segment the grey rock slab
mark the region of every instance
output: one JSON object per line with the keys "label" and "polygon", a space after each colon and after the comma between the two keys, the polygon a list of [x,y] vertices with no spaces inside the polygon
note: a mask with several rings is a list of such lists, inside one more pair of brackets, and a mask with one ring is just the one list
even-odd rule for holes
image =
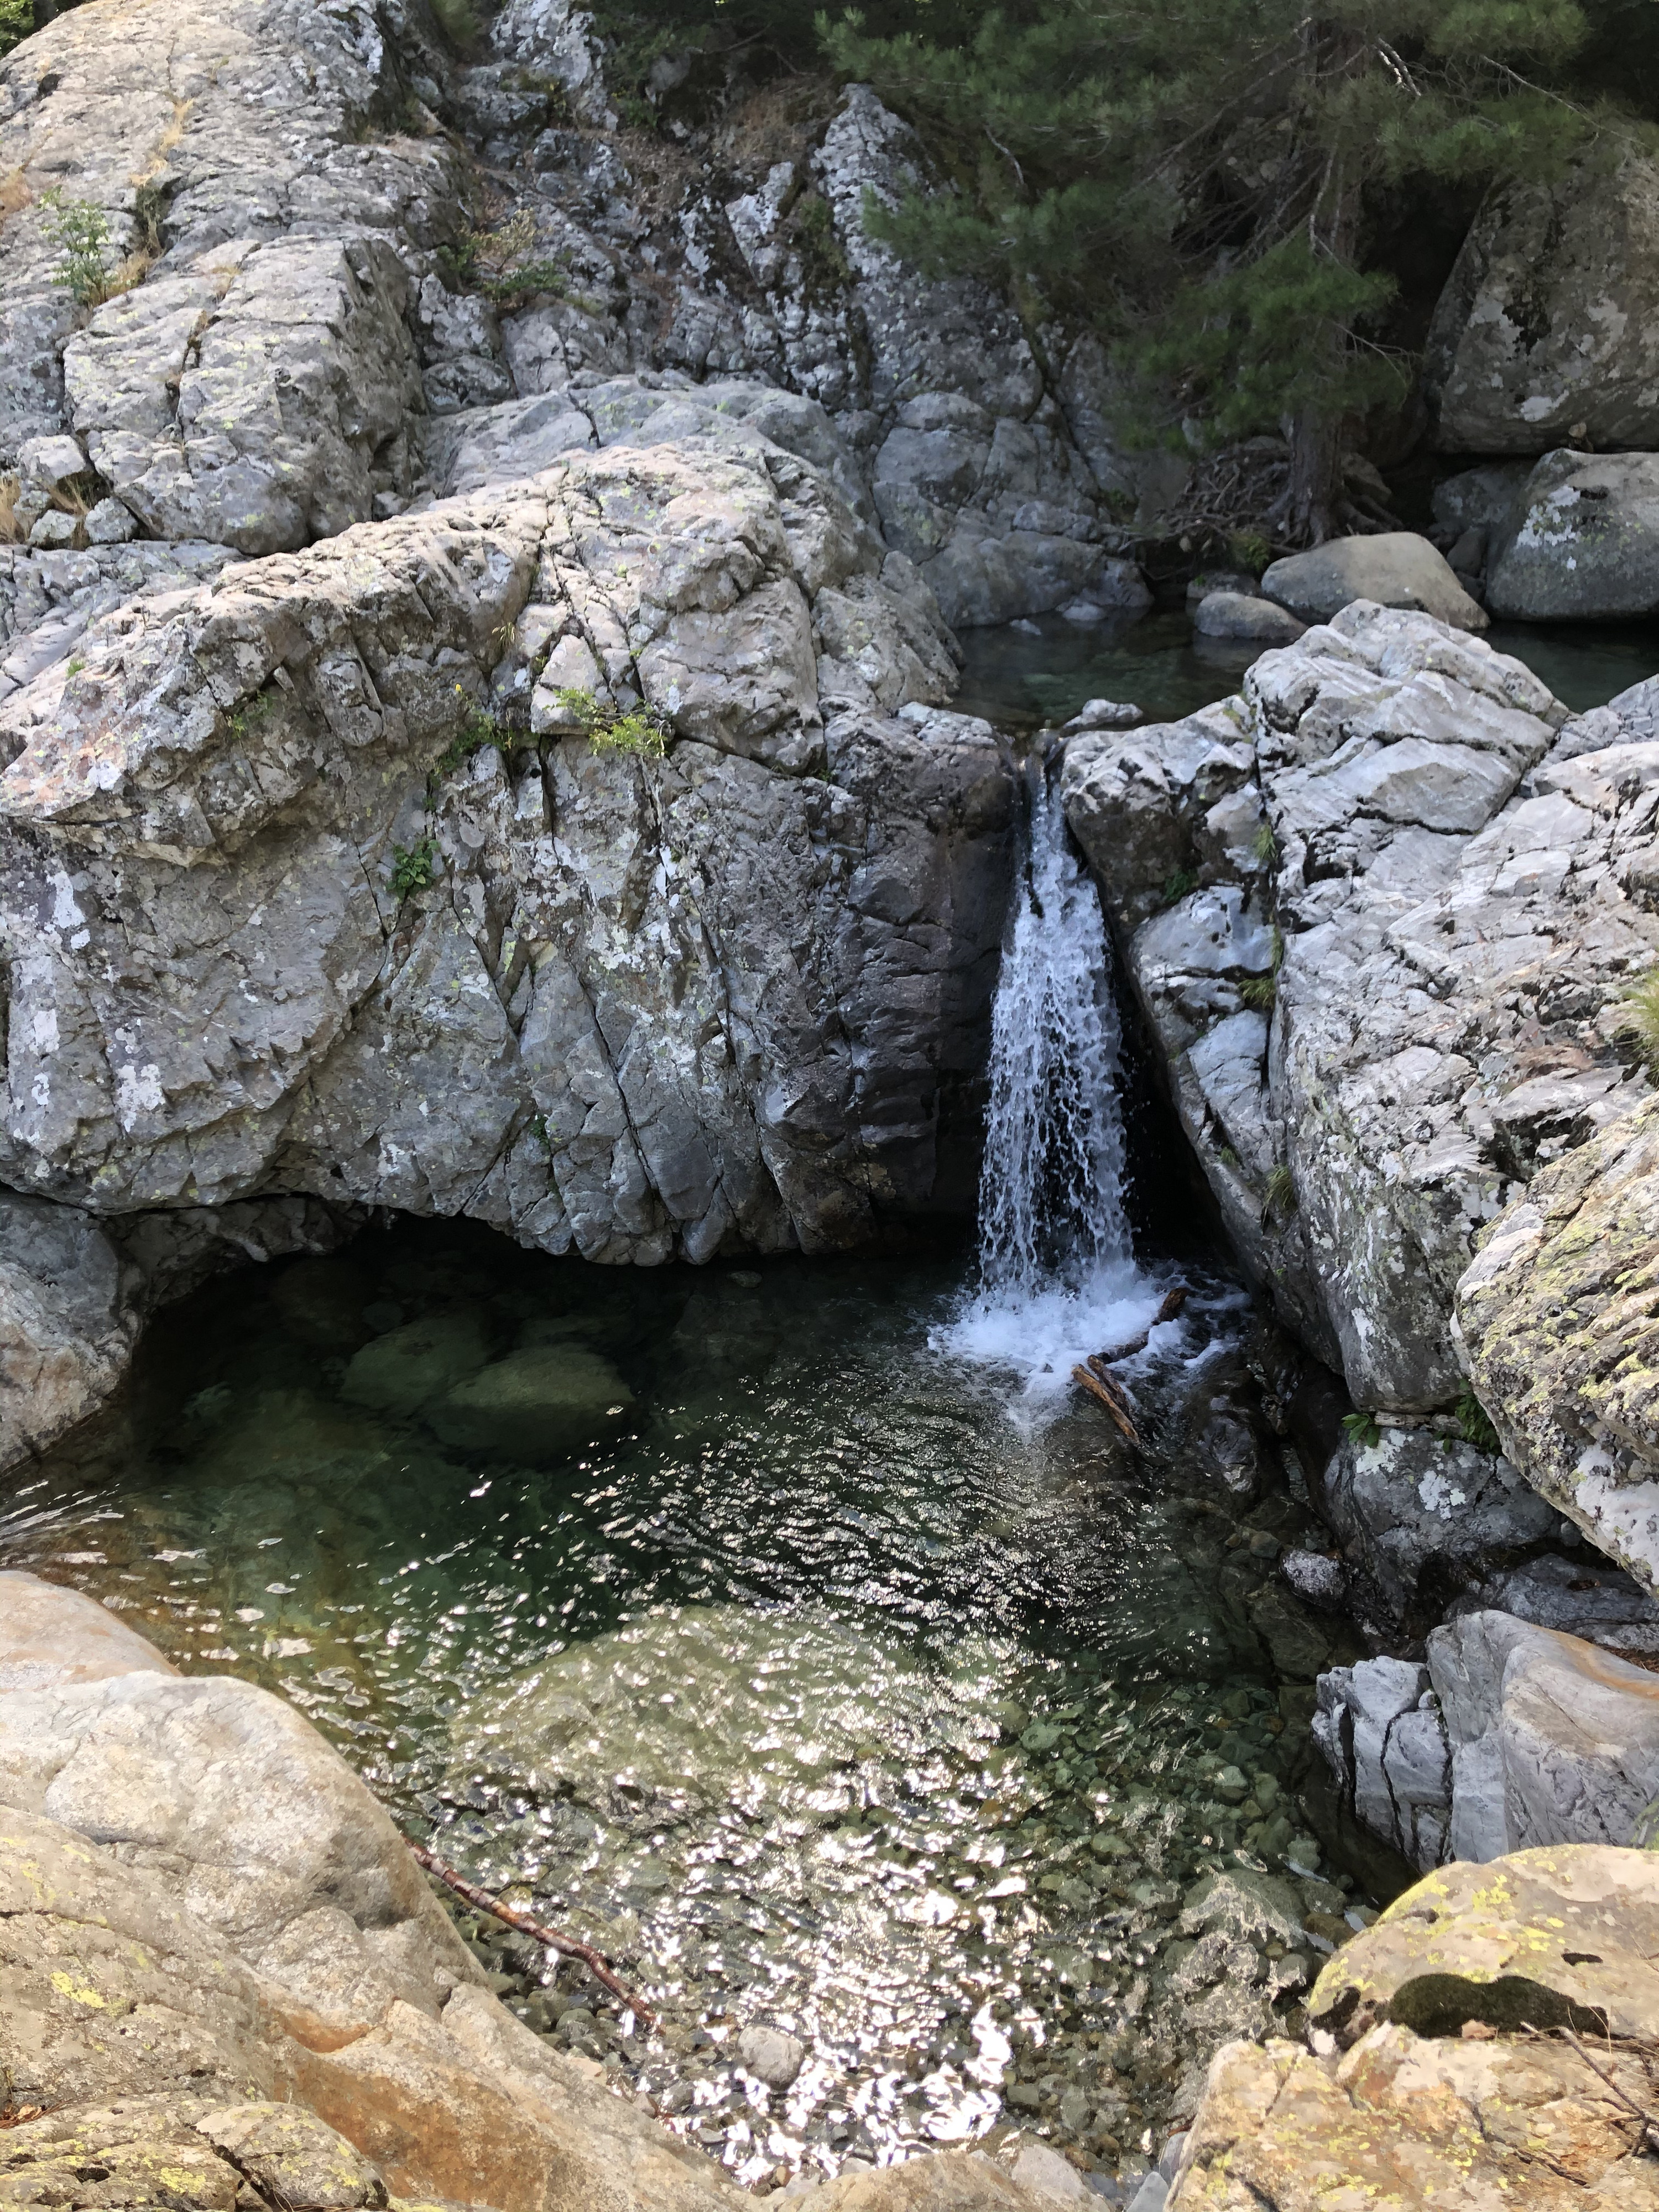
{"label": "grey rock slab", "polygon": [[52,1584],[23,1571],[0,1571],[0,1692],[93,1680],[137,1671],[172,1674],[177,1672],[155,1648],[90,1596]]}
{"label": "grey rock slab", "polygon": [[1632,156],[1612,172],[1595,164],[1551,180],[1518,180],[1492,193],[1473,223],[1435,311],[1426,349],[1425,382],[1443,451],[1537,455],[1572,435],[1600,449],[1659,447],[1659,352],[1652,269],[1659,228],[1659,171],[1649,159]]}
{"label": "grey rock slab", "polygon": [[[535,478],[334,538],[94,618],[76,642],[77,671],[40,674],[3,709],[0,885],[12,957],[12,1064],[3,1170],[16,1186],[112,1213],[237,1201],[272,1180],[327,1200],[475,1215],[544,1249],[626,1261],[855,1243],[884,1211],[967,1202],[973,1181],[971,1115],[1006,894],[1012,786],[990,729],[939,708],[951,672],[938,611],[908,563],[887,556],[813,465],[744,428],[739,438],[574,453]],[[651,704],[675,739],[663,761],[599,753],[579,737],[456,759],[453,742],[474,703],[529,722],[539,667],[568,650],[603,702]],[[399,897],[397,854],[419,850],[432,880]]]}
{"label": "grey rock slab", "polygon": [[1488,580],[1488,601],[1498,616],[1529,620],[1592,620],[1644,615],[1659,605],[1659,456],[1637,453],[1589,455],[1562,449],[1547,454],[1535,465],[1516,502],[1513,528],[1498,553]]}
{"label": "grey rock slab", "polygon": [[633,1407],[632,1393],[611,1363],[588,1349],[571,1346],[525,1347],[484,1366],[453,1385],[427,1412],[427,1422],[443,1441],[459,1449],[482,1451],[534,1463],[573,1454],[622,1428]]}
{"label": "grey rock slab", "polygon": [[293,549],[369,518],[376,488],[407,491],[410,481],[405,422],[421,404],[415,343],[404,321],[408,289],[404,264],[388,245],[371,234],[215,248],[186,273],[152,281],[100,307],[64,350],[67,411],[101,474],[154,537],[216,541],[252,555]]}
{"label": "grey rock slab", "polygon": [[1477,631],[1487,627],[1486,613],[1463,589],[1442,555],[1428,540],[1410,532],[1398,532],[1331,540],[1310,550],[1279,559],[1261,576],[1261,592],[1304,622],[1327,621],[1351,602],[1364,599],[1387,606],[1425,613],[1459,629]]}
{"label": "grey rock slab", "polygon": [[1640,1657],[1659,1656],[1659,1601],[1631,1575],[1581,1551],[1577,1556],[1545,1555],[1492,1577],[1472,1592],[1454,1601],[1447,1616],[1452,1620],[1471,1611],[1494,1611],[1575,1636],[1613,1651]]}
{"label": "grey rock slab", "polygon": [[1650,1673],[1587,1642],[1495,1611],[1468,1613],[1431,1632],[1425,1668],[1380,1659],[1322,1676],[1314,1735],[1358,1816],[1423,1869],[1455,1859],[1486,1862],[1513,1850],[1560,1844],[1626,1844],[1647,1836],[1643,1824],[1659,1796],[1659,1686]]}
{"label": "grey rock slab", "polygon": [[[95,378],[103,436],[132,459],[172,417],[164,372],[152,380],[148,370],[178,335],[175,366],[208,410],[194,426],[204,455],[217,436],[211,418],[235,397],[240,371],[254,371],[267,423],[275,434],[284,395],[276,368],[283,313],[264,319],[254,299],[209,342],[202,367],[187,362],[183,295],[203,254],[258,242],[289,258],[270,295],[273,310],[325,295],[358,306],[350,286],[296,273],[324,265],[326,240],[376,236],[416,255],[430,251],[454,226],[458,156],[442,137],[392,136],[377,126],[404,98],[390,11],[304,5],[303,0],[188,0],[163,16],[139,14],[112,37],[104,17],[63,13],[0,63],[0,107],[8,161],[29,198],[0,234],[0,455],[13,456],[25,439],[68,429],[61,358],[69,342],[84,346],[83,314],[54,275],[59,260],[40,196],[52,187],[104,210],[110,228],[109,266],[143,246],[137,284],[94,313],[105,327],[132,330],[131,353],[103,346]],[[351,336],[337,340],[354,368],[377,369],[362,398],[371,408],[389,388],[380,335],[359,351]],[[349,402],[340,381],[325,377],[314,388],[325,408],[317,427],[325,441]],[[142,189],[161,207],[163,254],[152,268],[139,207]],[[300,354],[328,349],[323,323],[289,325]],[[261,443],[257,407],[237,409],[242,434]],[[289,454],[304,432],[291,421],[276,441]],[[125,421],[100,404],[120,393]],[[268,482],[260,495],[268,511],[277,494]],[[327,488],[313,477],[311,495],[324,501]]]}
{"label": "grey rock slab", "polygon": [[1548,1540],[1559,1524],[1556,1511],[1505,1457],[1428,1431],[1390,1427],[1370,1444],[1346,1437],[1321,1479],[1321,1496],[1330,1525],[1379,1593],[1391,1617],[1424,1626],[1433,1621],[1445,1583],[1482,1575],[1504,1557]]}

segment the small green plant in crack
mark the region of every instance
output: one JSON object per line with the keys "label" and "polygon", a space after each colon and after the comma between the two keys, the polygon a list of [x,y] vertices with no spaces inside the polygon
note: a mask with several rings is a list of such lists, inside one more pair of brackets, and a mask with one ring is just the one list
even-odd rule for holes
{"label": "small green plant in crack", "polygon": [[1455,1409],[1455,1416],[1461,1433],[1465,1442],[1485,1452],[1498,1454],[1502,1448],[1495,1426],[1474,1391],[1468,1391],[1459,1401]]}
{"label": "small green plant in crack", "polygon": [[1199,879],[1196,871],[1178,867],[1166,880],[1162,890],[1161,897],[1164,907],[1171,907],[1187,896],[1197,887]]}
{"label": "small green plant in crack", "polygon": [[75,656],[68,661],[66,670],[66,677],[71,679],[82,672],[87,665],[83,656]]}
{"label": "small green plant in crack", "polygon": [[1357,1411],[1343,1417],[1341,1425],[1357,1448],[1375,1449],[1381,1444],[1382,1432],[1374,1412]]}
{"label": "small green plant in crack", "polygon": [[228,716],[227,726],[231,736],[240,744],[246,743],[252,731],[275,710],[276,701],[272,694],[261,692]]}
{"label": "small green plant in crack", "polygon": [[393,845],[391,890],[400,903],[417,891],[428,888],[434,879],[438,848],[434,837],[427,836],[418,839],[412,848]]}
{"label": "small green plant in crack", "polygon": [[1279,859],[1280,850],[1275,832],[1271,823],[1264,820],[1256,832],[1251,848],[1254,858],[1262,866],[1270,868],[1276,866]]}
{"label": "small green plant in crack", "polygon": [[434,802],[445,781],[486,745],[494,745],[506,757],[524,742],[523,733],[509,729],[491,711],[471,700],[459,684],[455,685],[456,693],[462,703],[460,721],[453,737],[429,768],[427,783],[428,803]]}
{"label": "small green plant in crack", "polygon": [[1281,1163],[1271,1171],[1265,1185],[1261,1216],[1264,1225],[1275,1219],[1286,1220],[1296,1210],[1297,1196],[1293,1177],[1288,1166]]}
{"label": "small green plant in crack", "polygon": [[111,275],[109,221],[103,209],[88,199],[65,199],[60,187],[40,195],[49,240],[61,257],[52,271],[53,283],[70,292],[79,306],[95,307],[110,295]]}
{"label": "small green plant in crack", "polygon": [[573,688],[563,688],[554,694],[558,706],[579,727],[593,750],[601,754],[619,754],[637,757],[662,758],[667,751],[670,732],[665,722],[651,708],[643,707],[624,713],[599,702],[592,693]]}
{"label": "small green plant in crack", "polygon": [[1275,1007],[1277,993],[1276,978],[1271,975],[1248,978],[1239,987],[1239,998],[1245,1008],[1269,1014]]}
{"label": "small green plant in crack", "polygon": [[1622,1016],[1618,1024],[1619,1032],[1637,1041],[1650,1074],[1659,1078],[1659,965],[1656,966],[1628,987],[1624,995]]}

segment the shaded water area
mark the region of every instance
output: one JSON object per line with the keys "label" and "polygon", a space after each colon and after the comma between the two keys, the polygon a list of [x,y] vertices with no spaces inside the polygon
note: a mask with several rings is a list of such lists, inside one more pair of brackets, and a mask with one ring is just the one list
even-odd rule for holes
{"label": "shaded water area", "polygon": [[[1185,613],[1176,610],[1082,627],[1055,616],[1008,629],[962,632],[965,659],[958,708],[1015,728],[1062,722],[1094,696],[1139,703],[1150,720],[1174,720],[1235,693],[1255,649],[1196,638]],[[1659,672],[1659,622],[1612,624],[1494,624],[1484,636],[1497,650],[1522,659],[1574,712],[1583,712]]]}

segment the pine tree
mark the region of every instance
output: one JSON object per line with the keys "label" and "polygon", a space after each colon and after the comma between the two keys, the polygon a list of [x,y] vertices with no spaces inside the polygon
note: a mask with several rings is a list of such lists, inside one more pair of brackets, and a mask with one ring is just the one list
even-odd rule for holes
{"label": "pine tree", "polygon": [[1344,426],[1358,412],[1402,391],[1410,365],[1378,344],[1376,325],[1395,288],[1371,253],[1376,207],[1390,192],[1473,188],[1503,177],[1557,173],[1574,160],[1616,158],[1645,128],[1595,81],[1618,67],[1621,25],[1646,46],[1656,8],[1594,0],[1320,0],[1310,14],[1302,0],[1009,0],[963,36],[878,35],[854,15],[819,27],[831,59],[919,123],[948,175],[947,187],[869,214],[877,230],[928,273],[975,270],[1008,284],[1034,326],[1054,317],[1106,331],[1142,391],[1164,394],[1164,427],[1212,445],[1289,426],[1290,481],[1265,525],[1279,543],[1316,543],[1356,521],[1341,489]]}

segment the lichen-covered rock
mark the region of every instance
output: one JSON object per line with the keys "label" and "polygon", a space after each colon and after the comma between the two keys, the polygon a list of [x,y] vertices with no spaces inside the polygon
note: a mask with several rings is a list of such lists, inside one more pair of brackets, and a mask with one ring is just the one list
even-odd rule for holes
{"label": "lichen-covered rock", "polygon": [[1169,2200],[1170,2212],[1318,2212],[1333,2205],[1428,2204],[1471,2212],[1511,2201],[1559,2212],[1589,2201],[1632,2209],[1659,2206],[1659,2174],[1645,2154],[1640,2117],[1651,2096],[1644,2047],[1659,2015],[1659,1979],[1650,1962],[1659,1935],[1659,1866],[1648,1853],[1598,1848],[1524,1850],[1489,1867],[1450,1866],[1418,1883],[1327,1962],[1310,2000],[1312,2051],[1286,2041],[1228,2045],[1214,2058]]}
{"label": "lichen-covered rock", "polygon": [[1457,1320],[1477,1392],[1492,1412],[1506,1450],[1530,1483],[1650,1589],[1659,1585],[1659,1332],[1653,1313],[1656,1270],[1659,1267],[1659,1102],[1650,1101],[1540,1175],[1493,1227],[1457,1287]]}
{"label": "lichen-covered rock", "polygon": [[[89,629],[77,673],[40,678],[8,708],[0,880],[13,998],[5,1171],[15,1183],[113,1215],[154,1205],[222,1204],[269,1183],[419,1212],[470,1212],[546,1249],[618,1260],[846,1243],[884,1210],[929,1206],[971,1182],[972,1132],[962,1107],[980,1062],[1006,884],[1012,781],[986,726],[921,710],[942,686],[920,658],[879,703],[842,607],[856,604],[897,638],[920,618],[854,517],[809,466],[757,441],[739,450],[653,447],[573,457],[533,481],[233,571],[217,586],[127,610]],[[534,739],[562,684],[622,714],[644,699],[680,739],[665,761],[599,753],[583,738]],[[818,651],[812,617],[829,591],[824,635],[854,657]]]}
{"label": "lichen-covered rock", "polygon": [[[1295,2043],[1230,2044],[1214,2060],[1166,2212],[1325,2212],[1331,2205],[1431,2204],[1448,2212],[1485,2212],[1487,2207],[1523,2200],[1530,2212],[1567,2212],[1589,2200],[1643,2212],[1659,2203],[1659,2184],[1649,2162],[1633,2159],[1633,2129],[1603,2081],[1565,2042],[1428,2040],[1393,2026],[1380,2027],[1341,2058],[1319,2059]],[[1633,2101],[1646,2092],[1647,2074],[1636,2057],[1614,2052],[1607,2069],[1619,2092]]]}
{"label": "lichen-covered rock", "polygon": [[1492,194],[1471,228],[1435,312],[1426,349],[1425,380],[1443,451],[1536,454],[1573,437],[1599,449],[1659,447],[1659,302],[1653,291],[1656,243],[1659,243],[1659,173],[1650,161],[1632,157],[1613,173],[1595,166],[1555,181],[1516,181]]}
{"label": "lichen-covered rock", "polygon": [[1391,1904],[1375,1923],[1327,1962],[1310,2001],[1310,2021],[1350,2045],[1384,2022],[1423,2036],[1456,2036],[1468,2021],[1513,2033],[1526,2021],[1540,2030],[1565,2025],[1620,2040],[1650,2037],[1659,2012],[1659,1862],[1645,1851],[1569,1846],[1519,1850],[1491,1867],[1457,1863],[1429,1875]]}
{"label": "lichen-covered rock", "polygon": [[1502,537],[1491,547],[1487,594],[1494,614],[1526,620],[1594,620],[1644,616],[1659,606],[1659,456],[1639,453],[1595,454],[1565,450],[1548,453],[1536,464],[1516,502]]}

